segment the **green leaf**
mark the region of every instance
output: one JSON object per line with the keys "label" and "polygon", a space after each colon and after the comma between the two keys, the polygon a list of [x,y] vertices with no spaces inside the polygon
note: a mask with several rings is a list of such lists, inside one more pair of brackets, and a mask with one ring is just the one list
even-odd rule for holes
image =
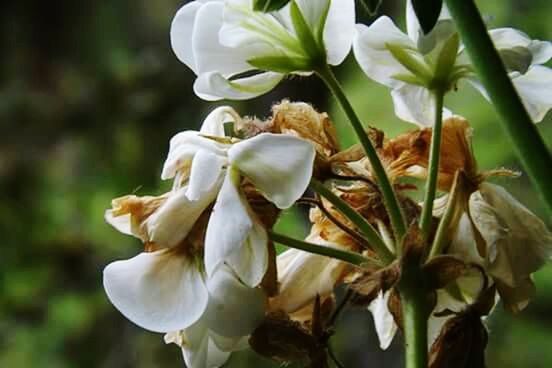
{"label": "green leaf", "polygon": [[443,0],[412,0],[412,5],[422,29],[425,34],[429,33],[433,28],[437,22],[442,9],[443,4]]}
{"label": "green leaf", "polygon": [[388,43],[386,45],[387,49],[391,52],[395,59],[398,61],[407,69],[426,84],[433,80],[433,74],[424,60],[411,52],[403,46]]}
{"label": "green leaf", "polygon": [[372,17],[376,15],[383,1],[384,0],[359,0],[359,2],[364,10],[368,13],[368,15]]}
{"label": "green leaf", "polygon": [[315,37],[310,27],[304,17],[299,7],[296,2],[292,0],[290,7],[290,14],[294,28],[302,47],[304,48],[307,54],[314,60],[319,59],[324,52],[323,48],[319,47]]}
{"label": "green leaf", "polygon": [[[442,48],[440,53],[438,57],[435,69],[435,79],[440,82],[447,83],[450,81],[450,78],[453,71],[457,56],[460,43],[459,36],[456,32],[447,40],[445,44]],[[449,89],[449,86],[445,86],[445,88]]]}
{"label": "green leaf", "polygon": [[253,5],[253,9],[256,11],[266,12],[270,12],[279,10],[289,3],[291,1],[289,0],[254,0]]}
{"label": "green leaf", "polygon": [[247,60],[248,63],[258,69],[267,71],[271,71],[285,74],[298,71],[308,71],[312,70],[312,64],[310,59],[298,57],[278,56],[267,56],[265,57],[258,57]]}

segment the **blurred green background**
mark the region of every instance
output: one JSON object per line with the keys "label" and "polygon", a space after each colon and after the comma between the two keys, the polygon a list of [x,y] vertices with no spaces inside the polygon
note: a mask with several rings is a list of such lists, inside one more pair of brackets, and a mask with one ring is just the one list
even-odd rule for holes
{"label": "blurred green background", "polygon": [[[163,345],[162,336],[136,328],[109,304],[102,289],[102,268],[109,262],[130,257],[141,250],[139,241],[121,235],[104,223],[103,213],[112,198],[133,192],[140,194],[160,193],[168,186],[158,179],[171,136],[179,131],[198,127],[206,113],[217,104],[203,102],[192,94],[193,74],[172,55],[168,36],[170,21],[183,1],[101,0],[81,2],[67,0],[39,1],[24,0],[4,2],[0,14],[0,128],[0,230],[3,236],[0,252],[0,367],[64,368],[69,367],[183,367],[178,347]],[[549,367],[552,363],[552,269],[551,265],[536,274],[538,294],[524,314],[513,317],[499,309],[490,319],[491,342],[488,352],[489,367]],[[474,146],[481,168],[505,167],[520,169],[511,146],[502,132],[492,107],[468,86],[449,97],[450,107],[470,120],[475,128]],[[385,354],[378,349],[370,314],[357,310],[342,318],[334,344],[338,355],[348,367],[399,367],[402,361],[399,337]],[[352,59],[337,70],[364,121],[393,134],[412,128],[394,118],[389,92],[360,74]],[[535,38],[552,40],[552,3],[548,0],[479,0],[479,4],[491,27],[512,26],[523,30]],[[244,103],[230,103],[245,115],[268,116],[271,104],[285,97],[312,102],[319,110],[330,111],[339,128],[345,145],[354,141],[338,109],[317,80],[293,77],[267,96]],[[544,217],[543,207],[525,177],[514,180],[498,180],[522,202]],[[227,367],[269,367],[273,364],[246,351],[234,355]],[[301,212],[288,212],[278,226],[298,235],[306,231]],[[384,0],[383,12],[402,18],[403,1]],[[552,120],[550,115],[538,128],[552,146]],[[361,12],[358,16],[368,23],[371,19]]]}

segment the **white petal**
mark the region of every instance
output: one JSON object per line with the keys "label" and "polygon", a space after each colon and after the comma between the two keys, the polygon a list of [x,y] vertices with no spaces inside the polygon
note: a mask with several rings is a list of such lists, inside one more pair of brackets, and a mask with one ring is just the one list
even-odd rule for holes
{"label": "white petal", "polygon": [[514,78],[513,82],[522,99],[523,103],[530,115],[533,122],[539,122],[543,120],[546,114],[552,107],[552,89],[550,88],[552,85],[552,69],[544,66],[536,65],[529,68],[527,72]]}
{"label": "white petal", "polygon": [[169,152],[163,168],[161,178],[164,180],[174,178],[177,172],[191,164],[191,161],[195,155],[200,150],[206,150],[223,157],[226,156],[226,145],[222,144],[210,139],[200,136],[199,132],[193,131],[185,131],[175,135],[172,139],[171,137]]}
{"label": "white petal", "polygon": [[[246,61],[255,57],[270,56],[282,56],[294,51],[290,50],[281,39],[283,38],[298,44],[293,35],[278,18],[275,17],[273,13],[269,14],[253,11],[250,0],[229,0],[226,4],[223,15],[224,23],[219,33],[219,37],[221,44],[233,49],[239,50]],[[290,12],[286,12],[287,19]]]}
{"label": "white petal", "polygon": [[104,270],[103,284],[108,297],[115,307],[130,320],[141,327],[154,332],[167,332],[179,330],[188,327],[198,320],[206,308],[208,299],[208,293],[202,276],[196,265],[182,254],[167,250],[162,250],[151,253],[142,253],[128,260],[114,262],[108,265]]}
{"label": "white petal", "polygon": [[224,3],[216,1],[205,3],[197,13],[196,22],[192,39],[193,50],[197,67],[197,76],[207,72],[217,72],[227,76],[247,71],[251,68],[246,61],[246,55],[243,54],[242,50],[225,47],[219,42],[219,33],[223,25],[223,13]]}
{"label": "white petal", "polygon": [[543,64],[547,62],[552,58],[552,42],[546,41],[533,40],[529,46],[529,48],[533,57],[532,64],[536,65]]}
{"label": "white petal", "polygon": [[384,293],[380,292],[379,294],[371,303],[368,308],[373,316],[375,327],[380,343],[380,348],[384,350],[389,347],[398,329],[393,317],[388,308],[388,300],[390,295],[390,291]]}
{"label": "white petal", "polygon": [[202,124],[200,131],[201,134],[214,136],[221,137],[225,137],[224,127],[224,123],[230,122],[237,123],[241,121],[241,117],[239,115],[232,107],[228,106],[220,106],[215,109],[207,116]]}
{"label": "white petal", "polygon": [[[270,305],[272,310],[283,310],[289,313],[295,312],[306,306],[314,300],[317,295],[326,295],[332,292],[336,284],[340,279],[349,267],[347,264],[334,259],[294,249],[290,249],[281,254],[277,257],[278,279],[280,286],[280,291],[278,295],[270,300]],[[321,239],[315,243],[322,245],[333,246]]]}
{"label": "white petal", "polygon": [[172,22],[170,32],[170,39],[172,48],[179,60],[188,66],[193,71],[197,74],[197,69],[192,47],[192,37],[197,13],[200,7],[202,6],[200,2],[192,1],[179,9]]}
{"label": "white petal", "polygon": [[247,238],[240,248],[229,255],[226,261],[239,276],[244,283],[251,287],[256,286],[260,284],[268,268],[268,236],[264,227],[252,214],[253,227]]}
{"label": "white petal", "polygon": [[395,113],[399,119],[425,127],[432,126],[435,120],[435,100],[428,89],[424,87],[410,84],[406,84],[401,87],[392,91],[391,93],[394,105]]}
{"label": "white petal", "polygon": [[192,162],[189,183],[186,194],[189,199],[193,201],[198,201],[204,196],[211,196],[214,200],[214,196],[211,192],[217,192],[222,182],[223,167],[226,162],[224,158],[216,155],[208,151],[200,150],[195,156]]}
{"label": "white petal", "polygon": [[457,256],[466,262],[482,265],[484,264],[484,260],[478,252],[476,240],[471,220],[468,214],[465,211],[461,216],[452,238],[451,244],[446,254]]}
{"label": "white petal", "polygon": [[528,48],[532,40],[524,33],[515,29],[511,28],[499,28],[495,29],[489,30],[489,33],[495,47],[499,50],[512,49],[518,47]]}
{"label": "white petal", "polygon": [[212,337],[212,332],[208,330],[207,325],[202,318],[193,325],[183,330],[165,335],[165,343],[175,343],[181,347],[186,366],[189,368],[217,368],[222,366],[229,358],[230,352],[219,348]]}
{"label": "white petal", "polygon": [[404,83],[393,78],[393,76],[400,74],[412,75],[401,63],[396,60],[386,46],[388,44],[398,45],[406,48],[415,49],[416,47],[412,40],[398,29],[390,18],[383,16],[379,18],[369,27],[360,24],[356,26],[357,32],[353,44],[353,49],[356,60],[366,75],[377,82],[390,87],[397,87],[404,84]]}
{"label": "white petal", "polygon": [[[413,40],[414,42],[418,42],[419,37],[423,34],[419,22],[412,5],[412,0],[407,0],[406,17],[407,27],[407,31],[409,38]],[[449,13],[448,9],[444,3],[440,14],[438,20],[444,20],[452,18]]]}
{"label": "white petal", "polygon": [[292,136],[264,133],[234,145],[228,152],[228,158],[232,164],[239,168],[240,172],[251,180],[257,189],[262,192],[264,196],[278,207],[283,209],[291,206],[305,192],[311,179],[315,154],[315,150],[311,143]]}
{"label": "white petal", "polygon": [[113,210],[109,209],[110,210],[106,210],[104,217],[106,222],[113,226],[115,229],[124,234],[133,236],[135,235],[132,231],[131,219],[131,215],[130,213],[123,215],[117,216],[113,216]]}
{"label": "white petal", "polygon": [[207,281],[207,286],[209,293],[209,303],[204,317],[210,329],[220,336],[229,337],[239,337],[249,335],[254,329],[264,318],[266,297],[260,288],[254,288],[248,287],[242,283],[227,265],[221,265]]}
{"label": "white petal", "polygon": [[217,191],[207,192],[196,200],[190,200],[186,195],[188,188],[184,187],[172,193],[159,209],[158,209],[145,221],[144,225],[150,241],[155,243],[159,246],[169,248],[178,245],[187,235],[201,214],[215,199]]}
{"label": "white petal", "polygon": [[539,269],[552,254],[552,236],[544,223],[502,188],[488,183],[480,185],[480,190],[471,195],[469,203],[470,213],[474,223],[487,244],[487,267],[490,274],[510,287],[515,287],[525,282],[530,274]]}
{"label": "white petal", "polygon": [[232,178],[234,173],[230,172],[226,176],[213,210],[207,229],[205,241],[205,264],[207,273],[210,277],[221,263],[226,262],[237,272],[239,277],[248,285],[255,286],[259,284],[263,277],[268,264],[267,235],[263,228],[252,219],[248,205],[242,197]]}
{"label": "white petal", "polygon": [[[341,64],[350,51],[355,33],[355,4],[354,0],[331,0],[330,8],[328,14],[323,34],[324,44],[327,54],[327,60],[330,65],[336,65]],[[313,0],[307,0],[307,2],[314,2]],[[325,3],[327,0],[318,2]]]}
{"label": "white petal", "polygon": [[199,75],[194,84],[194,92],[201,98],[208,101],[215,101],[223,99],[238,100],[247,100],[259,96],[268,92],[274,88],[283,78],[283,74],[270,72],[264,72],[253,76],[230,80],[217,72],[210,72]]}

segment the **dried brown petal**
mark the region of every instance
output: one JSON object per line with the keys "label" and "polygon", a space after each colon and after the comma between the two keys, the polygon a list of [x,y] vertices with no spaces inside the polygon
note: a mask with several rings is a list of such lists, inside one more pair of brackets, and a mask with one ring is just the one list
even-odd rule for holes
{"label": "dried brown petal", "polygon": [[429,289],[435,290],[443,288],[453,281],[464,274],[469,267],[469,266],[460,259],[452,256],[444,255],[442,256],[438,256],[433,258],[423,266],[423,270],[426,276]]}
{"label": "dried brown petal", "polygon": [[265,292],[268,297],[273,297],[277,295],[279,291],[277,268],[276,257],[277,257],[275,248],[273,242],[269,241],[267,245],[268,249],[268,267],[266,272],[261,283],[261,287]]}
{"label": "dried brown petal", "polygon": [[425,252],[426,247],[426,243],[424,242],[422,234],[417,224],[413,223],[409,228],[404,238],[402,247],[403,251],[403,255],[402,264],[408,263],[409,264],[420,264]]}
{"label": "dried brown petal", "polygon": [[399,280],[400,276],[400,269],[398,263],[395,262],[388,266],[375,272],[360,275],[349,287],[355,292],[352,302],[357,305],[367,306],[377,297],[380,292],[386,292],[393,287],[394,287]]}
{"label": "dried brown petal", "polygon": [[402,306],[401,298],[399,293],[395,288],[391,290],[390,295],[388,301],[388,308],[393,317],[395,322],[399,328],[399,329],[403,329]]}
{"label": "dried brown petal", "polygon": [[305,362],[309,361],[312,353],[317,347],[316,339],[307,330],[302,327],[300,323],[290,320],[288,316],[282,313],[269,314],[262,323],[254,330],[249,339],[249,344],[254,351],[263,356],[280,362],[299,361]]}
{"label": "dried brown petal", "polygon": [[318,113],[311,105],[301,102],[290,102],[285,100],[278,104],[273,106],[272,128],[274,132],[279,133],[293,135],[308,140],[313,143],[318,154],[327,159],[339,150],[336,132],[333,124],[326,113]]}
{"label": "dried brown petal", "polygon": [[429,355],[429,368],[485,368],[485,351],[488,340],[488,333],[483,323],[479,314],[471,310],[465,313],[461,313],[447,321],[431,348]]}

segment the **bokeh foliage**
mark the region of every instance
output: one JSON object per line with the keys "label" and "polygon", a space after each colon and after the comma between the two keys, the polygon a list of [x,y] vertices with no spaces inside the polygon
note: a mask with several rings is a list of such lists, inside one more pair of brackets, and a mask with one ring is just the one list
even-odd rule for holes
{"label": "bokeh foliage", "polygon": [[[0,227],[3,237],[0,253],[0,367],[64,368],[69,367],[182,367],[179,349],[165,346],[160,335],[146,332],[129,323],[108,303],[102,288],[102,268],[111,260],[128,258],[141,250],[139,242],[117,233],[103,222],[103,213],[112,198],[129,193],[156,194],[168,189],[158,176],[168,148],[168,139],[179,130],[196,128],[214,104],[201,101],[190,91],[194,75],[173,57],[167,37],[171,19],[181,2],[173,0],[143,1],[126,0],[77,2],[66,0],[43,2],[22,0],[3,4],[0,14],[0,82]],[[514,318],[500,309],[490,318],[491,344],[488,354],[490,367],[548,367],[552,362],[550,343],[552,336],[552,266],[536,274],[538,295],[526,312]],[[453,110],[466,116],[474,124],[476,154],[482,168],[504,166],[516,169],[520,167],[490,105],[468,87],[449,97]],[[379,351],[368,312],[356,311],[343,320],[333,345],[347,366],[400,367],[399,338],[385,355]],[[413,128],[395,119],[387,89],[368,81],[351,60],[338,71],[364,121],[393,134]],[[547,0],[478,1],[492,27],[511,25],[539,39],[552,39],[552,3]],[[342,134],[344,146],[354,141],[342,115],[317,80],[292,78],[270,95],[245,103],[231,103],[244,113],[266,117],[273,102],[285,97],[311,101],[320,110],[330,110]],[[530,208],[543,215],[543,209],[525,177],[512,181],[500,181]],[[305,233],[303,211],[290,211],[279,226],[295,234]],[[234,355],[228,367],[272,366],[248,351]],[[402,1],[386,0],[381,10],[389,14],[401,14]],[[538,128],[552,145],[552,122],[550,116]]]}

